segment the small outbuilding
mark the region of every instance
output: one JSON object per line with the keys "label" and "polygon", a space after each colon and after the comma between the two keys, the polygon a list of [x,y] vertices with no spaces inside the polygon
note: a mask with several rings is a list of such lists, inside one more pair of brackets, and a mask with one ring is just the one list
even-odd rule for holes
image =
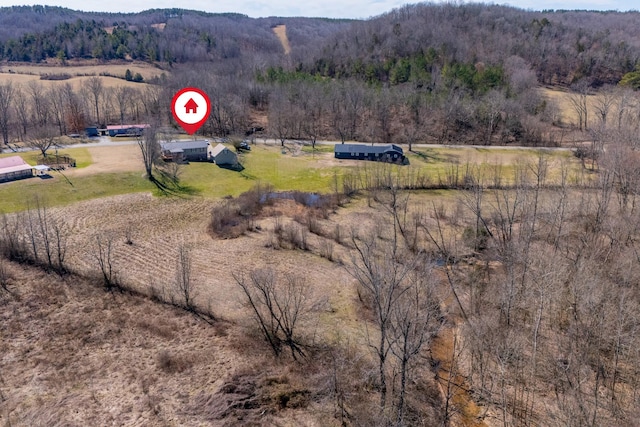
{"label": "small outbuilding", "polygon": [[397,163],[403,163],[405,159],[402,148],[394,144],[380,145],[350,144],[336,144],[334,147],[334,152],[335,158],[342,159],[364,160],[379,161]]}
{"label": "small outbuilding", "polygon": [[99,136],[99,132],[97,127],[95,126],[85,127],[85,133],[87,137],[97,137]]}
{"label": "small outbuilding", "polygon": [[208,161],[208,156],[207,151],[210,143],[206,140],[196,140],[194,141],[179,141],[163,142],[161,143],[162,157],[165,161],[172,161],[178,163],[193,161]]}
{"label": "small outbuilding", "polygon": [[19,156],[10,156],[12,157],[0,158],[0,182],[4,182],[33,177],[33,167],[27,163]]}
{"label": "small outbuilding", "polygon": [[48,165],[39,164],[33,167],[33,174],[36,176],[42,177],[44,176],[48,176],[51,169]]}
{"label": "small outbuilding", "polygon": [[237,154],[222,144],[218,144],[217,146],[213,148],[211,152],[211,156],[213,160],[217,165],[226,166],[234,166],[238,164]]}

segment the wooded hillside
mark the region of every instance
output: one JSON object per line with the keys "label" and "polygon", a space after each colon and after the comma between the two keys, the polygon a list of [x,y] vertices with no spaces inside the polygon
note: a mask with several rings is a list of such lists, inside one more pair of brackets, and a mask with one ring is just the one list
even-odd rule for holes
{"label": "wooded hillside", "polygon": [[313,43],[345,25],[345,21],[296,18],[269,18],[253,19],[244,15],[231,13],[216,14],[180,9],[150,10],[134,14],[116,14],[79,12],[57,7],[41,6],[3,8],[0,11],[0,60],[38,62],[51,58],[66,59],[76,58],[108,60],[113,59],[135,59],[153,62],[157,61],[169,63],[180,62],[222,60],[254,55],[281,54],[282,48],[271,30],[273,26],[285,23],[291,28],[291,35],[298,45]]}
{"label": "wooded hillside", "polygon": [[[70,61],[91,61],[106,65],[111,61],[144,61],[167,70],[165,77],[146,80],[154,89],[139,87],[115,92],[86,87],[74,92],[66,87],[67,103],[60,101],[55,125],[60,133],[79,132],[87,125],[103,125],[114,120],[119,109],[119,122],[144,120],[153,111],[160,112],[159,122],[172,123],[167,100],[184,85],[200,86],[213,96],[213,115],[200,132],[205,135],[242,137],[252,129],[263,128],[263,136],[311,141],[322,139],[404,143],[507,144],[552,146],[562,144],[572,127],[584,130],[590,125],[583,101],[601,87],[619,87],[620,94],[640,86],[640,34],[634,23],[640,13],[565,11],[530,12],[510,7],[479,4],[420,4],[407,6],[366,21],[295,18],[250,18],[237,14],[214,14],[178,9],[151,10],[135,14],[103,14],[40,6],[3,8],[0,38],[0,57],[10,61],[44,62],[62,65],[59,74],[40,77],[58,81],[74,77],[64,70]],[[0,91],[2,118],[0,122],[4,143],[29,137],[31,126],[53,124],[45,110],[53,104],[54,94],[16,84]],[[537,90],[542,83],[573,92],[576,120],[568,120],[557,105]],[[623,116],[634,117],[635,106],[629,93],[615,97],[626,100],[618,108]],[[25,108],[39,108],[30,112],[7,100],[28,98],[26,92],[47,98],[25,104]],[[282,25],[292,51],[288,55],[273,30]],[[142,81],[141,77],[130,72],[126,80]],[[113,113],[101,118],[100,110]]]}

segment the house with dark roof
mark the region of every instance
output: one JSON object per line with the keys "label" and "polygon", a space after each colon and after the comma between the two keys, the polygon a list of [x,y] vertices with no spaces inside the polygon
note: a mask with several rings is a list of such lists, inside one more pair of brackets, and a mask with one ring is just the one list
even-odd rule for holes
{"label": "house with dark roof", "polygon": [[334,152],[335,158],[341,159],[364,160],[378,161],[398,163],[403,163],[405,159],[402,148],[394,144],[380,145],[350,144],[336,144],[334,147]]}
{"label": "house with dark roof", "polygon": [[205,140],[197,140],[193,141],[182,141],[160,142],[162,158],[166,161],[173,161],[179,163],[191,161],[209,161],[208,153],[209,141]]}

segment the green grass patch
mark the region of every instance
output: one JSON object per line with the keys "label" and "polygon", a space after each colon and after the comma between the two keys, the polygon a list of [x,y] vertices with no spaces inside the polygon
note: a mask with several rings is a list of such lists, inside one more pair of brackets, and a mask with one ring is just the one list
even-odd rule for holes
{"label": "green grass patch", "polygon": [[302,148],[302,152],[310,154],[317,153],[333,153],[334,151],[334,145],[324,144],[316,144],[315,149],[313,149],[311,145],[304,145]]}
{"label": "green grass patch", "polygon": [[[80,177],[70,177],[71,185],[59,172],[52,172],[53,179],[35,178],[0,184],[0,212],[12,212],[24,209],[28,201],[36,196],[45,197],[50,206],[68,204],[83,200],[137,192],[151,192],[158,196],[196,197],[217,198],[229,195],[236,196],[251,189],[257,183],[269,184],[279,191],[292,190],[327,193],[334,191],[336,176],[340,184],[346,173],[355,171],[365,177],[374,175],[377,168],[389,168],[392,174],[401,176],[406,183],[422,182],[425,187],[446,183],[456,173],[460,183],[469,170],[477,176],[478,170],[485,185],[492,185],[498,177],[502,184],[512,184],[518,168],[527,168],[537,162],[538,150],[526,149],[489,150],[473,148],[418,148],[414,153],[406,153],[411,163],[407,166],[391,165],[365,161],[357,162],[339,162],[338,166],[327,165],[327,152],[332,152],[334,146],[318,145],[320,156],[314,156],[303,149],[303,155],[282,154],[279,146],[265,146],[253,145],[251,151],[239,155],[245,170],[237,171],[221,168],[211,163],[194,162],[180,167],[180,184],[163,193],[140,172],[110,173]],[[570,181],[582,179],[580,162],[567,151],[549,151],[548,156],[549,168],[547,183],[555,181],[559,178],[560,164],[567,164],[571,171]],[[88,148],[75,148],[60,151],[76,159],[78,167],[85,167],[92,163]],[[19,153],[28,163],[36,164],[37,152]]]}
{"label": "green grass patch", "polygon": [[272,185],[276,190],[294,190],[314,192],[329,192],[333,190],[334,174],[340,172],[341,168],[337,167],[318,168],[311,156],[294,157],[289,154],[281,154],[279,149],[259,147],[255,146],[250,152],[241,155],[241,161],[244,166],[244,170],[238,172],[222,168],[210,163],[193,163],[183,166],[181,172],[181,184],[188,187],[204,197],[220,197],[228,195],[236,196],[248,190],[259,182]]}
{"label": "green grass patch", "polygon": [[70,183],[61,175],[56,172],[52,172],[53,178],[47,179],[33,178],[0,184],[0,212],[12,212],[24,210],[29,202],[38,197],[50,206],[56,206],[65,205],[79,201],[129,193],[155,191],[155,186],[143,177],[139,172],[104,174],[82,177],[69,177]]}
{"label": "green grass patch", "polygon": [[[58,150],[58,155],[67,155],[75,159],[77,168],[83,168],[92,164],[93,160],[89,151],[87,148],[66,148],[68,149]],[[24,159],[28,163],[35,166],[42,154],[38,151],[27,151],[29,152],[7,153],[0,154],[0,157],[9,157],[18,155]],[[50,157],[55,157],[55,150],[48,150],[47,155]]]}

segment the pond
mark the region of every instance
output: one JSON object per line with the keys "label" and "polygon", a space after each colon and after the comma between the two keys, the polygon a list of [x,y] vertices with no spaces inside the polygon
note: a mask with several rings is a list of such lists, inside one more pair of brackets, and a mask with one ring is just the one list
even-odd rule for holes
{"label": "pond", "polygon": [[260,199],[260,203],[263,204],[271,200],[283,199],[286,200],[293,200],[307,207],[316,207],[321,204],[322,195],[315,193],[310,193],[295,191],[288,191],[286,192],[270,192],[262,195]]}

